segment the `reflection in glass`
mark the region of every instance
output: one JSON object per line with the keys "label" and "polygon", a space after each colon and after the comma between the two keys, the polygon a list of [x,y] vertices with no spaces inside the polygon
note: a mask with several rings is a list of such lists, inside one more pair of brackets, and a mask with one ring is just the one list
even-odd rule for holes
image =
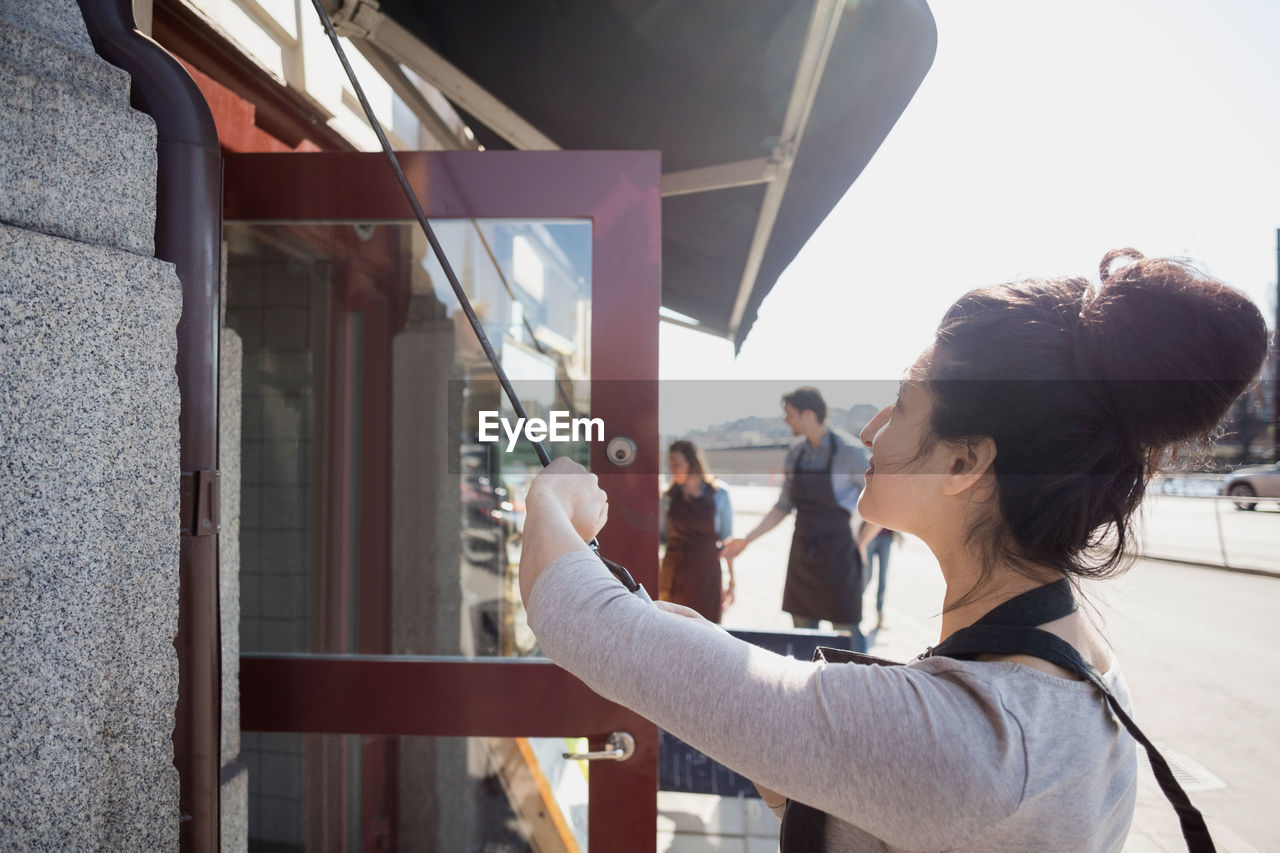
{"label": "reflection in glass", "polygon": [[[319,652],[521,656],[537,651],[520,606],[516,576],[527,486],[540,467],[532,446],[522,438],[511,450],[501,428],[496,442],[481,441],[479,414],[488,411],[514,425],[516,417],[438,262],[415,223],[248,224],[227,223],[227,326],[241,335],[244,350],[241,516],[242,651],[249,652]],[[589,221],[444,220],[432,223],[464,290],[531,418],[590,416],[591,228]],[[549,452],[589,462],[588,443],[554,443]]]}
{"label": "reflection in glass", "polygon": [[448,738],[246,733],[245,746],[251,748],[250,773],[249,851],[347,850],[354,851],[396,850],[405,853],[500,850],[513,852],[568,853],[587,850],[587,768],[585,762],[566,761],[561,755],[585,742],[577,738]]}
{"label": "reflection in glass", "polygon": [[[547,419],[556,410],[575,418],[589,412],[590,340],[590,225],[584,222],[525,222],[493,221],[443,221],[436,232],[529,418]],[[520,606],[515,570],[523,524],[525,493],[540,464],[531,444],[522,440],[511,447],[506,431],[498,429],[498,442],[481,441],[480,418],[483,411],[514,425],[517,419],[434,254],[425,251],[421,262],[437,300],[453,323],[455,380],[461,439],[457,466],[461,495],[461,654],[468,656],[525,656],[535,649]],[[556,445],[551,455],[569,455],[586,465],[589,457],[586,441]]]}

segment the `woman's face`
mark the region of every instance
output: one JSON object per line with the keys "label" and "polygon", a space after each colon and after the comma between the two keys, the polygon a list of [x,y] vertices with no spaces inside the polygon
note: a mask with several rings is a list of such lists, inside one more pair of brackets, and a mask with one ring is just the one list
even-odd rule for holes
{"label": "woman's face", "polygon": [[672,482],[676,485],[683,485],[687,482],[690,468],[688,461],[682,453],[678,452],[670,452],[668,461]]}
{"label": "woman's face", "polygon": [[930,442],[931,396],[923,383],[930,350],[926,350],[907,373],[900,384],[898,397],[894,404],[881,410],[862,430],[859,437],[871,451],[870,465],[858,504],[860,514],[870,521],[892,529],[915,532],[933,504],[930,498],[943,472],[938,466],[945,465],[939,452],[942,442]]}

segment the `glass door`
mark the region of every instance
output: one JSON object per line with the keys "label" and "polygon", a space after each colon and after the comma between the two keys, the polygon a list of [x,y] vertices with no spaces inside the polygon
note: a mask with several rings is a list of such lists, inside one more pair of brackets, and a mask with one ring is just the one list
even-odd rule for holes
{"label": "glass door", "polygon": [[[519,604],[517,577],[525,492],[539,465],[530,445],[507,434],[515,415],[381,154],[229,154],[225,179],[226,324],[242,338],[240,601],[242,755],[249,766],[251,850],[654,850],[656,822],[657,736],[651,724],[597,696],[542,657]],[[656,590],[659,161],[651,152],[407,152],[400,160],[529,415],[565,425],[548,451],[577,458],[598,474],[613,507],[601,549]],[[564,751],[600,750],[614,731],[634,737],[635,755],[619,763],[565,761]],[[621,435],[636,442],[637,461],[621,468],[605,457],[606,442]]]}

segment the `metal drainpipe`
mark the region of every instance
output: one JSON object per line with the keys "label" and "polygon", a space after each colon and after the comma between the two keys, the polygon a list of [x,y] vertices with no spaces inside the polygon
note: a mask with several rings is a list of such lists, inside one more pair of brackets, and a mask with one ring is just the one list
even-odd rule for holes
{"label": "metal drainpipe", "polygon": [[175,762],[180,778],[180,850],[213,853],[219,849],[219,786],[221,696],[218,561],[218,387],[222,161],[216,128],[206,101],[185,69],[164,49],[135,29],[131,0],[78,0],[97,54],[132,75],[132,106],[154,118],[158,132],[157,210],[155,240],[155,257],[173,263],[182,284],[183,308],[177,331],[177,372],[181,399],[180,428],[181,507],[179,620],[175,644],[179,660],[179,689],[173,738]]}

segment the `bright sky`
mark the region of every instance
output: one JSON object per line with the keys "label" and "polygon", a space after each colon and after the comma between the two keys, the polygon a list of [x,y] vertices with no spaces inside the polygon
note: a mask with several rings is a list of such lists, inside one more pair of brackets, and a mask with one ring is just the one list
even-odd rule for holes
{"label": "bright sky", "polygon": [[[936,59],[918,92],[870,164],[774,287],[736,361],[729,342],[663,323],[660,343],[662,379],[750,380],[730,383],[697,383],[698,394],[664,392],[660,427],[668,435],[750,414],[776,414],[779,389],[810,381],[877,378],[886,389],[925,346],[946,307],[966,289],[1026,275],[1085,275],[1096,280],[1097,262],[1108,249],[1130,245],[1147,254],[1187,256],[1211,273],[1252,295],[1272,323],[1275,314],[1276,230],[1280,225],[1280,52],[1273,43],[1280,30],[1280,4],[1270,0],[931,0],[939,37]],[[831,384],[845,394],[872,393],[868,384]]]}

